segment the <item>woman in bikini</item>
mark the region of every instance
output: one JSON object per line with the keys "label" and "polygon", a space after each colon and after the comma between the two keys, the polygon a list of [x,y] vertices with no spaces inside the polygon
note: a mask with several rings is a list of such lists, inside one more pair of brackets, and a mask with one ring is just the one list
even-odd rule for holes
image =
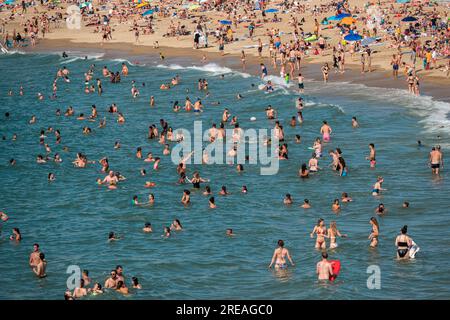
{"label": "woman in bikini", "polygon": [[370,241],[371,239],[370,246],[370,247],[374,248],[378,245],[379,227],[378,221],[373,217],[371,217],[370,221],[371,227],[372,225],[372,230],[368,238]]}
{"label": "woman in bikini", "polygon": [[337,228],[335,220],[330,223],[330,228],[329,226],[327,236],[330,240],[330,244],[329,248],[332,249],[337,248],[338,246],[336,240],[337,237],[347,237],[347,235],[345,234],[341,234],[339,230]]}
{"label": "woman in bikini", "polygon": [[284,241],[282,240],[278,240],[278,248],[275,249],[274,252],[271,262],[269,266],[269,270],[275,263],[275,269],[277,270],[282,269],[286,269],[287,265],[285,257],[287,257],[292,266],[295,266],[294,262],[293,262],[288,250],[288,249],[284,248]]}
{"label": "woman in bikini", "polygon": [[407,227],[405,224],[401,230],[401,234],[396,237],[395,246],[396,244],[397,250],[397,258],[400,259],[405,259],[409,258],[408,251],[409,253],[409,248],[413,247],[412,246],[412,240],[407,234]]}
{"label": "woman in bikini", "polygon": [[320,218],[317,223],[310,235],[312,239],[315,233],[317,236],[315,247],[317,249],[326,249],[326,245],[325,236],[327,234],[327,230],[325,226],[324,219]]}

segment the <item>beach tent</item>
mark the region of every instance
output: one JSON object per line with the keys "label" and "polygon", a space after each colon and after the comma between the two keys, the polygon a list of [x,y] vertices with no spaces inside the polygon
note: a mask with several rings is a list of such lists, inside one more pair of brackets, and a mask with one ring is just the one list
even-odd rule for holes
{"label": "beach tent", "polygon": [[220,20],[220,24],[227,25],[231,25],[232,23],[232,21],[228,20]]}
{"label": "beach tent", "polygon": [[358,41],[362,39],[362,36],[361,36],[357,34],[352,33],[344,37],[344,40],[349,41]]}
{"label": "beach tent", "polygon": [[265,10],[265,13],[274,13],[279,12],[279,10],[274,8],[270,8],[270,9]]}
{"label": "beach tent", "polygon": [[142,12],[142,16],[145,16],[153,14],[154,11],[152,10],[149,10],[145,11],[143,14]]}
{"label": "beach tent", "polygon": [[356,22],[356,20],[354,18],[350,17],[347,17],[343,18],[340,22],[341,24],[350,25]]}
{"label": "beach tent", "polygon": [[404,18],[400,21],[405,22],[410,22],[417,21],[417,18],[410,16]]}

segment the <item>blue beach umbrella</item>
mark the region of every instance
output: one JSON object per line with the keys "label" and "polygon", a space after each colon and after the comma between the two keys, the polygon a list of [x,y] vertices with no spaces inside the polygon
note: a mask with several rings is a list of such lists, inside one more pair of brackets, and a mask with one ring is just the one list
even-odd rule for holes
{"label": "blue beach umbrella", "polygon": [[145,11],[143,14],[142,12],[142,16],[145,16],[153,14],[154,11],[152,10],[149,10]]}
{"label": "blue beach umbrella", "polygon": [[326,19],[329,21],[338,21],[342,19],[340,19],[335,16],[332,16]]}
{"label": "blue beach umbrella", "polygon": [[265,10],[265,13],[274,13],[279,12],[279,10],[274,8],[270,8],[270,9]]}
{"label": "blue beach umbrella", "polygon": [[362,39],[362,36],[352,33],[354,34],[350,34],[344,37],[344,40],[349,41],[357,41]]}
{"label": "blue beach umbrella", "polygon": [[340,14],[335,16],[336,18],[336,20],[341,20],[346,17],[351,17],[351,14],[346,13],[342,13]]}
{"label": "blue beach umbrella", "polygon": [[220,20],[220,23],[224,25],[231,25],[232,23],[232,21],[228,20]]}
{"label": "blue beach umbrella", "polygon": [[404,18],[400,21],[405,22],[410,22],[417,21],[417,18],[410,16]]}

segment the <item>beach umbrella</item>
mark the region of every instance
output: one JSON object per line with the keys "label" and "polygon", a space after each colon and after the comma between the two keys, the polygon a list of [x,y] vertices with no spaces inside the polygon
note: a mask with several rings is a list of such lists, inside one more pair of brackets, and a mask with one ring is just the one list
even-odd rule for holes
{"label": "beach umbrella", "polygon": [[270,9],[265,10],[265,13],[274,13],[279,12],[279,10],[274,8],[270,8]]}
{"label": "beach umbrella", "polygon": [[349,41],[358,41],[362,39],[362,36],[361,36],[357,34],[352,33],[344,37],[344,40]]}
{"label": "beach umbrella", "polygon": [[332,16],[326,19],[329,21],[338,21],[342,19],[340,19],[336,16]]}
{"label": "beach umbrella", "polygon": [[400,21],[405,22],[410,22],[417,21],[417,18],[410,16],[404,18]]}
{"label": "beach umbrella", "polygon": [[409,0],[396,0],[396,2],[401,4],[408,3],[411,1]]}
{"label": "beach umbrella", "polygon": [[312,42],[317,40],[317,36],[315,34],[311,36],[304,39],[304,40],[308,42]]}
{"label": "beach umbrella", "polygon": [[142,16],[145,16],[153,14],[154,11],[152,10],[149,10],[145,11],[143,14],[142,12]]}
{"label": "beach umbrella", "polygon": [[232,21],[228,20],[220,20],[220,24],[227,25],[231,25],[232,23]]}
{"label": "beach umbrella", "polygon": [[363,46],[367,46],[375,42],[376,42],[376,38],[372,37],[368,37],[370,38],[365,38],[361,41],[361,45]]}
{"label": "beach umbrella", "polygon": [[139,4],[135,7],[138,8],[139,8],[149,5],[149,3],[148,2],[144,2],[144,3]]}
{"label": "beach umbrella", "polygon": [[336,20],[340,20],[347,17],[351,17],[351,14],[345,13],[341,13],[341,14],[334,16],[338,19]]}
{"label": "beach umbrella", "polygon": [[354,18],[350,17],[347,17],[343,18],[340,22],[341,24],[350,25],[356,22],[356,20]]}

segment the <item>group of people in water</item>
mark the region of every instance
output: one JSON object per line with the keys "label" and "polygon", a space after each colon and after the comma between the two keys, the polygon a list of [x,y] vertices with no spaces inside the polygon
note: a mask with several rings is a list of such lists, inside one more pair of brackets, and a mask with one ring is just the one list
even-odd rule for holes
{"label": "group of people in water", "polygon": [[[337,238],[345,238],[348,234],[341,233],[335,221],[331,221],[327,226],[321,217],[309,236],[316,238],[315,248],[321,252],[321,258],[316,267],[319,280],[329,279],[333,274],[328,257],[327,250],[332,250],[338,247]],[[122,272],[122,267],[118,266],[112,273],[103,286],[97,282],[89,289],[90,278],[85,271],[79,287],[72,293],[66,292],[66,299],[81,298],[89,293],[96,294],[102,293],[104,288],[114,289],[124,294],[129,293]],[[311,148],[312,154],[308,162],[301,165],[298,174],[301,179],[311,178],[317,171],[324,170],[318,163],[323,156],[323,147],[332,140],[333,130],[329,122],[324,120],[318,131],[321,137],[316,138]],[[89,160],[83,152],[78,152],[73,164],[76,169],[99,163],[104,177],[96,180],[98,186],[105,186],[110,190],[117,189],[119,184],[127,179],[119,171],[111,169],[108,158],[104,157],[97,161]],[[229,138],[234,140],[233,149],[228,153],[235,156],[241,130],[236,116],[232,116],[229,110],[225,107],[219,129],[214,123],[209,131],[210,141]],[[162,147],[163,156],[170,156],[170,143],[177,143],[183,141],[183,136],[173,131],[166,119],[160,119],[160,130],[155,123],[149,127],[147,139],[157,140]],[[40,131],[39,142],[45,149],[45,155],[39,154],[36,159],[36,164],[44,164],[50,161],[62,163],[61,157],[58,152],[51,156],[51,147],[46,141],[49,134],[55,135],[55,144],[60,144],[62,138],[60,130],[50,127]],[[190,152],[175,166],[179,184],[191,183],[194,190],[201,189],[201,184],[211,182],[195,171],[189,179],[187,163],[194,153]],[[274,123],[274,132],[280,142],[278,157],[283,160],[288,160],[288,149],[282,123],[278,118],[275,108],[269,105],[265,111],[267,120]],[[106,116],[101,120],[96,106],[92,104],[90,117],[81,113],[76,117],[74,108],[70,105],[63,114],[60,109],[56,110],[56,116],[75,117],[77,121],[99,122],[98,128],[104,128],[106,124]],[[277,269],[287,268],[287,260],[294,266],[293,260],[283,240],[279,240],[269,267],[273,266]],[[41,278],[46,276],[47,261],[36,243],[30,257],[29,264],[36,276]],[[404,226],[395,241],[398,259],[410,258],[408,253],[414,245],[412,238],[407,233],[407,226]],[[330,164],[331,169],[343,178],[348,175],[348,165],[344,159],[342,149],[338,147],[328,151],[332,160]],[[439,145],[430,152],[429,161],[432,173],[438,175],[443,166],[443,155]],[[150,151],[145,157],[141,146],[136,148],[135,157],[145,164],[151,163],[153,170],[157,171],[162,158],[153,156]],[[372,248],[378,247],[380,229],[376,216],[369,219],[371,230],[368,239]],[[293,117],[291,127],[303,123],[304,101],[299,96],[295,102],[295,108],[298,114],[297,118]],[[162,238],[170,238],[173,231],[182,232],[183,228],[179,219],[175,219],[170,226],[164,226]],[[185,103],[185,111],[204,112],[204,107],[199,99],[193,105],[188,96]],[[136,194],[132,199],[132,205],[137,206],[152,206],[155,202],[155,194],[149,193],[147,201],[141,202]],[[369,153],[366,158],[371,169],[377,165],[375,144],[368,143]],[[114,102],[108,109],[108,113],[117,115],[117,125],[123,125],[126,119]],[[352,198],[343,191],[341,199],[335,199],[332,204],[332,210],[337,213],[341,210],[340,202],[352,202]],[[62,77],[68,83],[70,71],[65,67],[58,70],[53,87],[54,97],[56,97],[56,81]],[[384,181],[383,177],[378,177],[372,188],[372,195],[378,197],[385,190],[382,186]],[[207,196],[209,208],[213,209],[217,206],[211,189],[208,184],[204,189],[203,195]],[[112,72],[105,66],[102,72],[104,78],[110,78],[113,83],[120,83],[120,76]],[[94,79],[95,65],[91,65],[85,75],[85,85],[90,93],[90,81]],[[180,201],[183,206],[191,205],[190,189],[185,188]],[[199,91],[208,92],[208,83],[206,79],[199,79],[197,86]],[[14,228],[10,241],[21,241],[22,237],[18,228]],[[111,231],[108,236],[108,242],[120,240],[121,236]],[[225,126],[234,126],[233,137],[225,137]],[[374,211],[378,216],[386,213],[385,206],[381,203]],[[148,233],[154,232],[150,222],[146,222],[141,232]],[[139,94],[135,81],[132,81],[131,95],[136,98]],[[291,194],[286,194],[284,201],[285,206],[294,204]],[[97,86],[94,91],[101,95],[103,91],[101,80],[97,78]],[[130,74],[127,65],[123,62],[121,76],[126,77]],[[223,185],[218,195],[225,196],[232,194]],[[4,224],[9,218],[5,212],[0,212],[1,224]],[[133,277],[131,284],[133,288],[139,289],[140,285],[137,278]],[[301,207],[305,209],[311,208],[310,200],[305,198]],[[177,75],[171,80],[171,85],[178,85],[182,79]],[[356,129],[360,127],[357,119],[353,117],[350,125]],[[143,187],[148,188],[157,187],[155,182],[147,181]],[[156,105],[155,97],[151,96],[149,104],[152,109]],[[84,127],[82,133],[87,136],[93,131],[88,127]],[[56,175],[50,171],[48,178],[49,182],[55,181]],[[225,235],[234,236],[233,229],[227,228]],[[238,172],[244,172],[244,167],[239,163],[236,168]],[[267,69],[262,65],[262,79],[267,75]],[[30,126],[36,123],[37,119],[34,115],[29,122]],[[249,192],[245,184],[240,191],[244,194]],[[116,141],[113,149],[120,149],[120,141]],[[147,176],[146,169],[140,169],[140,175]],[[301,136],[295,135],[296,144],[301,142]],[[15,165],[15,160],[11,158],[10,165]],[[409,202],[404,202],[403,207],[409,207]],[[63,151],[68,151],[68,147],[63,147]],[[270,145],[270,138],[265,142]],[[209,163],[204,157],[204,164]],[[20,91],[23,96],[23,87]],[[44,99],[38,96],[39,100]]]}

